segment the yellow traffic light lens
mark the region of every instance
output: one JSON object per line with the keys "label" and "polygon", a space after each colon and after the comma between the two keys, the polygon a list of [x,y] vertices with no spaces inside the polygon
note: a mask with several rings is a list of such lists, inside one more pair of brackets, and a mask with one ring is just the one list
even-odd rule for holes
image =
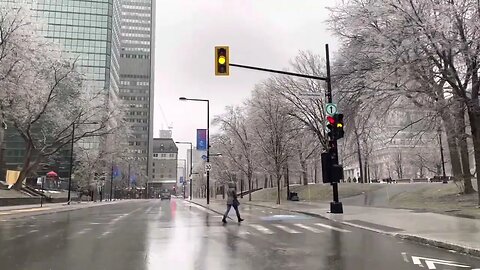
{"label": "yellow traffic light lens", "polygon": [[339,123],[337,123],[337,127],[340,128],[344,127],[343,126],[343,124]]}
{"label": "yellow traffic light lens", "polygon": [[225,56],[220,56],[218,60],[219,64],[223,64],[222,65],[226,63],[226,59]]}

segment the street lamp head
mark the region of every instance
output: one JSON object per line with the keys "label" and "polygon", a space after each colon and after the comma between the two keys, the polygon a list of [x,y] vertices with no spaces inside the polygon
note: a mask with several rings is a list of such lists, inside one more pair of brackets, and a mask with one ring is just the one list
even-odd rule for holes
{"label": "street lamp head", "polygon": [[184,101],[188,99],[185,97],[180,97],[179,100],[180,100]]}

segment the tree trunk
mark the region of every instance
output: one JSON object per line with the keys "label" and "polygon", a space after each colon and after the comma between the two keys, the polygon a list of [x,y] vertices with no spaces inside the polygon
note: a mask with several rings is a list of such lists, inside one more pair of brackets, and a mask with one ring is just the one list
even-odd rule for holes
{"label": "tree trunk", "polygon": [[284,171],[285,179],[285,184],[287,192],[286,195],[287,193],[287,200],[289,200],[290,187],[288,186],[290,186],[289,177],[289,172],[288,163],[287,166],[285,168],[285,173]]}
{"label": "tree trunk", "polygon": [[252,185],[253,187],[252,178],[252,173],[249,172],[247,176],[248,178],[248,185],[249,195],[249,199],[247,200],[251,201],[252,199],[251,195],[252,193]]}
{"label": "tree trunk", "polygon": [[441,112],[441,117],[443,121],[446,134],[449,151],[450,161],[452,169],[452,173],[455,181],[459,181],[461,178],[462,170],[459,152],[456,137],[454,130],[455,125],[451,116],[449,112]]}
{"label": "tree trunk", "polygon": [[280,198],[281,196],[281,175],[279,174],[278,173],[276,177],[277,179],[277,204],[280,204],[281,200]]}
{"label": "tree trunk", "polygon": [[[361,182],[363,183],[364,179],[364,174],[363,169],[362,158],[361,153],[360,140],[356,127],[354,127],[355,131],[355,135],[357,150],[358,160],[360,172],[360,179],[359,178],[357,182]],[[359,180],[361,179],[361,181]]]}
{"label": "tree trunk", "polygon": [[16,190],[20,190],[23,186],[23,182],[26,178],[28,175],[31,168],[32,158],[32,154],[33,150],[31,146],[27,144],[25,153],[24,158],[23,166],[16,183],[14,184],[13,188]]}
{"label": "tree trunk", "polygon": [[465,105],[461,101],[457,101],[455,106],[453,108],[453,116],[455,120],[454,123],[457,128],[455,129],[457,132],[456,137],[458,141],[458,145],[460,153],[460,158],[462,171],[461,177],[464,183],[464,194],[470,194],[474,192],[471,181],[470,163],[469,156],[467,141],[466,129],[465,116]]}
{"label": "tree trunk", "polygon": [[302,171],[303,185],[308,185],[308,176],[307,169],[308,169],[306,160],[303,160],[301,163]]}
{"label": "tree trunk", "polygon": [[474,149],[474,154],[476,167],[475,172],[476,172],[477,184],[478,201],[478,205],[480,205],[480,113],[480,109],[478,105],[478,103],[475,109],[477,109],[477,113],[473,112],[470,109],[468,113],[469,114],[472,137]]}
{"label": "tree trunk", "polygon": [[264,175],[264,187],[265,189],[268,188],[268,179],[267,175]]}
{"label": "tree trunk", "polygon": [[273,177],[274,176],[270,175],[270,187],[274,188],[272,187],[274,187],[273,181]]}
{"label": "tree trunk", "polygon": [[314,183],[316,184],[318,180],[317,179],[318,168],[317,161],[315,158],[314,163]]}
{"label": "tree trunk", "polygon": [[0,113],[0,173],[1,177],[5,176],[4,159],[4,142],[5,132],[4,128],[2,124],[3,122],[2,113]]}

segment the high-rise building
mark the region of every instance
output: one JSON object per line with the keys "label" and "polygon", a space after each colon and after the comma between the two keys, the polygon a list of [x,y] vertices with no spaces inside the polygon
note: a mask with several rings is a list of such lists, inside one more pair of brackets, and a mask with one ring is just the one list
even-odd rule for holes
{"label": "high-rise building", "polygon": [[127,113],[126,120],[130,125],[132,134],[129,140],[130,150],[133,158],[137,160],[144,175],[151,177],[151,167],[153,140],[152,128],[153,118],[153,91],[154,93],[153,76],[153,45],[154,37],[153,33],[154,17],[154,1],[150,0],[121,0],[121,32],[120,41],[121,45],[120,58],[120,96],[127,108]]}

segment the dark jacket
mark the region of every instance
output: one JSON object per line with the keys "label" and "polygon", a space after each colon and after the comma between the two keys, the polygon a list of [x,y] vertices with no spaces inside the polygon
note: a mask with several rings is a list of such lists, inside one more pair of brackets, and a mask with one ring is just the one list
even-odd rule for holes
{"label": "dark jacket", "polygon": [[233,205],[236,200],[237,202],[236,189],[234,188],[229,188],[227,191],[227,205]]}

